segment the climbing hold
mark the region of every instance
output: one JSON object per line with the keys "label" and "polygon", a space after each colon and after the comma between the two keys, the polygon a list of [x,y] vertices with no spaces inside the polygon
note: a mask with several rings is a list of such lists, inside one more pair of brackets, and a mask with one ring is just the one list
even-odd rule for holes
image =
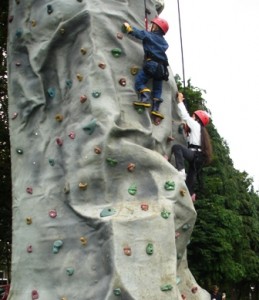
{"label": "climbing hold", "polygon": [[149,207],[150,206],[146,203],[142,203],[141,205],[141,209],[144,211],[148,211]]}
{"label": "climbing hold", "polygon": [[63,244],[63,241],[61,240],[56,240],[53,244],[53,253],[56,254],[58,253]]}
{"label": "climbing hold", "polygon": [[22,66],[20,65],[22,64],[18,61],[14,64],[18,67]]}
{"label": "climbing hold", "polygon": [[170,190],[175,190],[175,182],[171,181],[166,181],[168,182],[165,182],[164,188],[169,191],[169,190],[172,191]]}
{"label": "climbing hold", "polygon": [[119,48],[115,48],[111,50],[112,55],[117,58],[121,56],[122,52],[123,51]]}
{"label": "climbing hold", "polygon": [[28,225],[32,224],[32,218],[31,217],[27,217],[26,220],[26,224]]}
{"label": "climbing hold", "polygon": [[105,217],[114,215],[116,212],[117,211],[113,208],[104,208],[100,213],[100,217]]}
{"label": "climbing hold", "polygon": [[66,272],[68,276],[72,276],[74,273],[74,269],[70,267],[66,269]]}
{"label": "climbing hold", "polygon": [[121,294],[121,289],[119,288],[115,288],[113,291],[114,295],[116,296],[120,296]]}
{"label": "climbing hold", "polygon": [[33,290],[31,296],[32,294],[32,300],[34,300],[39,299],[39,295],[37,291],[35,290]]}
{"label": "climbing hold", "polygon": [[80,241],[82,245],[86,245],[87,243],[87,239],[84,237],[80,237]]}
{"label": "climbing hold", "polygon": [[175,232],[175,238],[177,238],[181,235],[180,234],[179,232]]}
{"label": "climbing hold", "polygon": [[12,119],[13,120],[17,118],[18,114],[17,112],[13,113],[11,120]]}
{"label": "climbing hold", "polygon": [[198,287],[196,285],[194,288],[193,286],[191,290],[192,292],[194,294],[198,291]]}
{"label": "climbing hold", "polygon": [[175,183],[172,181],[166,181],[164,187],[166,190],[174,190],[175,188]]}
{"label": "climbing hold", "polygon": [[90,121],[87,125],[83,127],[83,130],[87,131],[90,136],[94,131],[96,127],[96,119],[94,119]]}
{"label": "climbing hold", "polygon": [[87,188],[87,183],[84,183],[80,182],[79,184],[79,188],[82,190],[86,190]]}
{"label": "climbing hold", "polygon": [[166,211],[164,208],[162,212],[161,211],[161,215],[164,219],[168,219],[171,213],[172,212]]}
{"label": "climbing hold", "polygon": [[91,95],[95,98],[96,98],[100,97],[101,93],[102,92],[95,91],[91,93],[93,94]]}
{"label": "climbing hold", "polygon": [[130,71],[133,76],[137,74],[139,70],[139,67],[135,66],[132,66],[130,70]]}
{"label": "climbing hold", "polygon": [[80,102],[82,103],[86,102],[87,98],[87,96],[85,95],[81,95],[80,98]]}
{"label": "climbing hold", "polygon": [[67,135],[71,138],[69,139],[75,139],[75,132],[73,131],[72,131]]}
{"label": "climbing hold", "polygon": [[183,300],[186,300],[187,298],[183,293],[181,296]]}
{"label": "climbing hold", "polygon": [[49,211],[49,216],[52,218],[56,218],[57,214],[57,211],[54,209]]}
{"label": "climbing hold", "polygon": [[99,63],[98,65],[101,69],[105,69],[106,68],[106,64],[104,63]]}
{"label": "climbing hold", "polygon": [[181,259],[182,258],[182,254],[180,253],[177,254],[177,259]]}
{"label": "climbing hold", "polygon": [[57,120],[55,121],[62,122],[64,118],[65,117],[61,114],[56,114],[55,118]]}
{"label": "climbing hold", "polygon": [[168,136],[167,141],[168,142],[174,141],[175,138],[171,136]]}
{"label": "climbing hold", "polygon": [[121,78],[119,81],[119,84],[122,86],[126,86],[126,79],[125,78]]}
{"label": "climbing hold", "polygon": [[118,32],[116,36],[117,36],[118,39],[123,39],[123,34],[119,32]]}
{"label": "climbing hold", "polygon": [[191,225],[189,224],[184,224],[182,228],[183,231],[186,231],[190,229],[191,227]]}
{"label": "climbing hold", "polygon": [[55,163],[54,159],[50,158],[49,160],[49,164],[52,166],[56,165],[55,164]]}
{"label": "climbing hold", "polygon": [[31,23],[32,27],[35,27],[37,23],[36,20],[31,20]]}
{"label": "climbing hold", "polygon": [[65,194],[69,194],[70,190],[70,186],[69,183],[66,183],[64,187],[64,192]]}
{"label": "climbing hold", "polygon": [[96,146],[95,145],[94,152],[97,154],[101,154],[102,151],[100,147]]}
{"label": "climbing hold", "polygon": [[27,248],[27,252],[30,253],[32,253],[32,245],[29,245]]}
{"label": "climbing hold", "polygon": [[18,28],[16,32],[16,36],[17,38],[21,38],[23,31],[21,28]]}
{"label": "climbing hold", "polygon": [[76,0],[80,3],[84,0]]}
{"label": "climbing hold", "polygon": [[83,76],[82,75],[78,73],[76,76],[77,76],[78,81],[80,81],[80,83],[83,79]]}
{"label": "climbing hold", "polygon": [[167,291],[171,291],[173,288],[171,284],[166,284],[160,287],[161,291],[164,291],[162,292]]}
{"label": "climbing hold", "polygon": [[63,140],[60,138],[56,138],[56,142],[58,146],[62,146],[63,144]]}
{"label": "climbing hold", "polygon": [[184,124],[180,124],[178,127],[178,132],[179,134],[183,134],[184,130]]}
{"label": "climbing hold", "polygon": [[129,187],[128,191],[130,195],[135,195],[137,192],[137,186],[134,184],[133,184]]}
{"label": "climbing hold", "polygon": [[68,79],[66,81],[66,87],[69,89],[71,89],[73,83],[72,80]]}
{"label": "climbing hold", "polygon": [[60,31],[61,34],[64,34],[65,33],[65,29],[63,28],[61,28]]}
{"label": "climbing hold", "polygon": [[21,155],[22,153],[23,155],[23,150],[21,148],[17,148],[16,151],[17,153]]}
{"label": "climbing hold", "polygon": [[152,255],[154,251],[153,246],[153,244],[152,243],[148,243],[148,245],[146,247],[146,252],[148,255]]}
{"label": "climbing hold", "polygon": [[51,5],[47,5],[47,13],[50,14],[53,12],[53,9]]}
{"label": "climbing hold", "polygon": [[56,93],[55,88],[50,87],[47,91],[49,96],[52,98],[54,98]]}
{"label": "climbing hold", "polygon": [[28,187],[27,186],[26,191],[28,194],[32,194],[33,192],[33,191],[32,187]]}
{"label": "climbing hold", "polygon": [[186,192],[186,190],[182,189],[179,191],[181,196],[185,196]]}
{"label": "climbing hold", "polygon": [[12,14],[11,17],[10,15],[8,19],[9,23],[13,23],[12,22],[14,18],[14,16]]}
{"label": "climbing hold", "polygon": [[133,172],[135,169],[136,165],[133,163],[129,163],[127,167],[127,169],[129,172]]}
{"label": "climbing hold", "polygon": [[110,158],[106,158],[106,163],[107,161],[108,165],[112,166],[116,166],[117,164],[117,160]]}
{"label": "climbing hold", "polygon": [[87,52],[87,49],[85,48],[81,48],[80,51],[84,56]]}
{"label": "climbing hold", "polygon": [[61,300],[69,300],[65,297],[62,297]]}
{"label": "climbing hold", "polygon": [[127,256],[131,256],[131,248],[129,247],[124,247],[124,249],[123,250],[125,255]]}

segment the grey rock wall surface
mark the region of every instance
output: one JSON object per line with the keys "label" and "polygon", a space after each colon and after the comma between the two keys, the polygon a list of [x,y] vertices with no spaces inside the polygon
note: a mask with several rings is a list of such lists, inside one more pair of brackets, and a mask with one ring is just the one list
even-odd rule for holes
{"label": "grey rock wall surface", "polygon": [[[13,227],[12,282],[9,300],[43,299],[78,300],[132,299],[136,300],[181,299],[209,299],[208,293],[199,287],[189,270],[186,258],[186,250],[196,219],[196,212],[184,182],[179,178],[175,168],[166,158],[170,153],[172,142],[167,138],[173,136],[176,142],[184,142],[183,136],[178,131],[179,119],[175,102],[176,85],[170,70],[170,80],[163,85],[163,103],[160,110],[166,117],[158,127],[153,124],[148,111],[143,114],[138,114],[131,103],[138,99],[134,89],[134,77],[131,73],[131,68],[142,68],[143,50],[140,42],[121,33],[121,25],[125,20],[144,30],[144,1],[130,0],[64,0],[60,1],[32,0],[10,0],[8,50],[8,78],[13,194]],[[151,13],[148,17],[152,20],[163,8],[163,1],[146,0],[147,6]],[[175,187],[168,190],[165,185],[173,182]],[[121,85],[121,78],[126,84]]]}

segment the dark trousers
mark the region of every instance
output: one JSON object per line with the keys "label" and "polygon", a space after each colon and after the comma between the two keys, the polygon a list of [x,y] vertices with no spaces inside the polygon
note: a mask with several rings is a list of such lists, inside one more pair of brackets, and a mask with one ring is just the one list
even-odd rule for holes
{"label": "dark trousers", "polygon": [[182,145],[178,144],[177,144],[172,147],[172,153],[174,154],[175,158],[176,169],[179,170],[185,169],[185,161],[187,161],[189,165],[187,174],[186,183],[187,187],[191,196],[194,192],[194,187],[196,180],[198,171],[201,167],[196,164],[196,159],[199,154],[199,152],[198,151],[194,151]]}

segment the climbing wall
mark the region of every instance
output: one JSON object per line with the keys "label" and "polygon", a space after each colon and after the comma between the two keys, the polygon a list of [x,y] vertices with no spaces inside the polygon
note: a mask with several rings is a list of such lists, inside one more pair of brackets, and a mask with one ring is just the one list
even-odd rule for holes
{"label": "climbing wall", "polygon": [[[209,299],[208,293],[199,287],[189,270],[186,258],[186,251],[196,219],[196,213],[184,182],[178,177],[176,169],[168,160],[173,142],[185,142],[179,130],[180,123],[175,102],[176,87],[171,70],[169,82],[164,82],[162,112],[166,117],[158,127],[152,123],[148,109],[140,115],[131,104],[138,98],[134,90],[134,78],[143,62],[143,50],[140,42],[124,34],[121,30],[122,23],[126,21],[144,30],[144,1],[134,0],[51,0],[10,0],[9,17],[8,59],[9,101],[13,194],[13,227],[12,282],[9,300],[43,299],[80,300],[112,300]],[[163,1],[146,0],[150,19],[163,9]]]}

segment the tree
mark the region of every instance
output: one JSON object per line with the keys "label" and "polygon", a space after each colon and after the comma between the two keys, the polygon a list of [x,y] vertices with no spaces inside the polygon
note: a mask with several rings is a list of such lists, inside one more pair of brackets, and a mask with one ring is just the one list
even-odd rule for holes
{"label": "tree", "polygon": [[7,37],[8,1],[4,0],[1,3],[0,26],[0,178],[1,182],[0,187],[0,204],[1,208],[0,213],[0,224],[1,228],[0,235],[0,262],[1,268],[4,268],[10,275],[11,249],[11,240],[12,236],[11,232],[12,208],[11,183],[11,171],[10,150],[10,146],[8,120],[8,109],[7,76]]}
{"label": "tree", "polygon": [[[233,163],[229,155],[229,148],[226,142],[219,135],[212,121],[207,127],[209,133],[211,138],[214,152],[211,165],[203,169],[202,180],[196,185],[196,191],[198,195],[198,199],[195,203],[195,207],[197,211],[197,221],[193,233],[188,251],[188,259],[191,270],[202,286],[209,288],[213,284],[218,284],[230,292],[236,290],[236,297],[240,299],[249,293],[251,283],[255,286],[258,294],[258,286],[255,285],[259,280],[259,199],[253,188],[253,181],[246,172],[240,172],[233,167]],[[186,104],[190,113],[198,109],[209,111],[206,107],[206,103],[202,96],[206,91],[192,86],[189,79],[188,84],[183,90],[179,77],[175,77],[179,88],[184,93],[186,100]]]}

